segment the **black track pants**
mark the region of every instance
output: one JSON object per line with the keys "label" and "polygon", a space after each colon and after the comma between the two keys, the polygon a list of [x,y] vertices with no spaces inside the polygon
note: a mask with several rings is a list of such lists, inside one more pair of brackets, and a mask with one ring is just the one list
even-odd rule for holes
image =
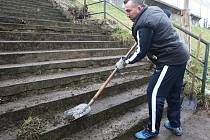
{"label": "black track pants", "polygon": [[163,111],[165,98],[168,104],[167,116],[169,120],[172,127],[180,127],[180,110],[181,106],[180,95],[182,87],[184,74],[185,72],[186,67],[186,63],[180,65],[170,66],[164,65],[166,66],[157,66],[152,76],[151,76],[147,90],[147,98],[149,110],[149,117],[148,128],[152,130],[152,132],[159,132],[159,129]]}

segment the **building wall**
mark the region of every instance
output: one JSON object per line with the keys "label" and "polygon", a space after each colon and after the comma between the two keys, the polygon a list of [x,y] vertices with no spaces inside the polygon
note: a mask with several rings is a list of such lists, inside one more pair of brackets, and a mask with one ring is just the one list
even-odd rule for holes
{"label": "building wall", "polygon": [[[170,1],[170,0],[145,0],[145,3],[148,5],[159,6],[160,8],[170,10],[172,13],[172,17],[171,17],[174,21],[179,22],[181,21],[181,9],[184,7],[180,4],[185,0],[172,0],[171,1],[174,1],[170,5],[168,1]],[[192,23],[196,25],[200,24],[199,23],[200,17],[194,14],[191,15],[192,19]],[[123,0],[111,0],[109,1],[116,5],[120,7],[123,7]],[[176,4],[178,5],[171,5],[174,4],[179,1],[180,1],[180,2]],[[176,6],[179,5],[179,7]],[[167,1],[168,2],[164,2],[166,1]]]}

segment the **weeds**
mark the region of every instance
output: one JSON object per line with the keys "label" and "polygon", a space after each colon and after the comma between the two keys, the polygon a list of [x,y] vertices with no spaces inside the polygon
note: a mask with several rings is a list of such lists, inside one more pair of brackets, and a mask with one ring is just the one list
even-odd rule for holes
{"label": "weeds", "polygon": [[114,30],[113,35],[116,39],[117,38],[122,41],[125,42],[132,40],[132,36],[130,32],[131,31],[125,30],[127,29],[122,29],[118,27],[115,29]]}
{"label": "weeds", "polygon": [[190,96],[192,93],[193,97],[195,97],[197,101],[197,106],[198,108],[196,109],[204,109],[209,110],[210,104],[210,96],[203,96],[200,91],[201,91],[201,82],[197,80],[195,82],[194,89],[191,88],[192,82],[191,82],[192,80],[191,75],[187,74],[185,76],[184,82],[185,80],[186,85],[185,83],[184,92],[184,96]]}
{"label": "weeds", "polygon": [[34,140],[39,138],[40,131],[41,127],[41,123],[39,118],[35,117],[31,117],[31,116],[29,117],[25,120],[24,121],[20,128],[18,129],[17,138],[19,140]]}

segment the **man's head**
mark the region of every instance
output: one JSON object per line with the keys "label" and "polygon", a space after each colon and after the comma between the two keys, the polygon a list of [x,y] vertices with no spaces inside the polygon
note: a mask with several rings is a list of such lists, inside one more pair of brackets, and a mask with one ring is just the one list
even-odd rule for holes
{"label": "man's head", "polygon": [[144,2],[144,0],[125,0],[124,3],[125,7],[125,11],[128,17],[133,21],[134,21],[135,17],[142,11],[145,5]]}

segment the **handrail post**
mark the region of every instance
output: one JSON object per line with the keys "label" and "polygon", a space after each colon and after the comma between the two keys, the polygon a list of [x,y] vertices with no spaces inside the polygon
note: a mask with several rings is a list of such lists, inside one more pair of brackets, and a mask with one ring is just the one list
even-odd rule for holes
{"label": "handrail post", "polygon": [[208,42],[208,45],[206,45],[205,53],[204,64],[203,76],[201,77],[203,77],[202,80],[201,92],[202,96],[202,101],[204,105],[205,99],[205,92],[206,82],[207,76],[208,66],[209,48],[210,44]]}
{"label": "handrail post", "polygon": [[87,11],[88,13],[87,8],[87,0],[84,0],[83,11],[82,10],[83,14],[83,19],[87,18],[86,17]]}
{"label": "handrail post", "polygon": [[106,20],[106,2],[107,4],[106,0],[104,0],[104,20]]}

